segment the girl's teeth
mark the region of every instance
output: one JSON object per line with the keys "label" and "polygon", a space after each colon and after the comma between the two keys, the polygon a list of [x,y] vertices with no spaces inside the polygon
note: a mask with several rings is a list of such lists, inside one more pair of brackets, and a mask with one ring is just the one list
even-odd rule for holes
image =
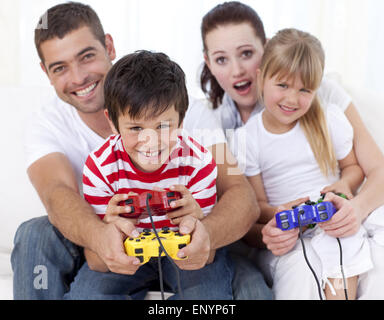
{"label": "girl's teeth", "polygon": [[86,88],[82,90],[78,91],[77,91],[74,93],[78,96],[84,96],[88,94],[96,87],[97,83],[95,83]]}

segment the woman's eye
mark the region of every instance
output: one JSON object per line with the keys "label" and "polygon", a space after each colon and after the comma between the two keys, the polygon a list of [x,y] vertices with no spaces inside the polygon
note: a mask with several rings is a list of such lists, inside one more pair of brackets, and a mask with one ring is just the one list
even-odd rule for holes
{"label": "woman's eye", "polygon": [[216,59],[216,63],[220,65],[224,64],[226,62],[226,58],[224,57],[220,57]]}

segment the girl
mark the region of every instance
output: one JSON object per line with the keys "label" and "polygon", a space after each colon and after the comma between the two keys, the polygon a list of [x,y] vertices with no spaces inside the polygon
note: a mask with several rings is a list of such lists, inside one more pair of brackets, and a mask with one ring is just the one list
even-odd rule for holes
{"label": "girl", "polygon": [[[319,191],[328,185],[335,185],[343,193],[349,194],[360,185],[364,177],[358,165],[352,148],[353,130],[343,113],[335,105],[326,105],[323,111],[317,92],[321,82],[324,66],[324,55],[320,42],[315,38],[307,33],[292,29],[286,29],[281,31],[267,44],[260,67],[257,71],[259,92],[265,108],[246,124],[246,157],[245,171],[254,189],[260,206],[262,221],[272,220],[276,212],[281,211],[278,207],[298,198],[308,195],[315,199],[319,196]],[[343,277],[340,273],[340,263],[339,248],[335,238],[329,236],[320,228],[307,231],[304,235],[311,263],[325,285],[325,294],[327,298],[344,298],[344,287],[339,285]],[[306,283],[304,274],[308,274],[303,258],[291,268],[290,262],[293,255],[303,254],[298,246],[284,257],[270,259],[275,269],[272,273],[275,297],[279,299],[313,297],[313,285]],[[343,260],[349,299],[356,296],[358,275],[372,269],[369,245],[362,227],[357,234],[341,240],[343,252]],[[293,285],[302,281],[302,286]]]}
{"label": "girl", "polygon": [[[262,105],[258,103],[258,96],[256,78],[256,71],[260,64],[266,41],[265,33],[261,19],[253,9],[239,2],[234,1],[221,4],[215,7],[204,16],[201,27],[205,62],[201,77],[201,86],[218,117],[224,130],[239,128],[263,109]],[[365,182],[357,195],[349,201],[334,200],[340,202],[339,212],[345,218],[337,223],[331,222],[323,229],[330,235],[336,237],[343,237],[353,235],[358,231],[362,221],[376,208],[384,204],[383,194],[384,190],[384,159],[383,155],[365,127],[350,97],[334,81],[324,78],[321,83],[317,93],[324,105],[335,104],[343,111],[354,129],[354,138],[353,142],[357,160],[366,177]],[[276,235],[275,229],[264,221],[255,225],[250,232],[251,236],[246,238],[252,246],[262,246],[261,231],[263,227],[263,240],[272,251],[281,254],[289,252],[295,244],[297,239],[297,234],[291,235],[291,240],[282,244],[280,240],[281,234]],[[376,292],[382,292],[378,281],[370,281],[370,271],[364,281],[366,290],[360,294],[360,298],[376,298]],[[384,255],[374,256],[375,265],[383,265]],[[376,252],[382,252],[382,246],[372,242],[370,237],[371,248],[376,247]],[[327,188],[322,191],[337,191],[339,190]],[[360,283],[364,280],[360,277]]]}

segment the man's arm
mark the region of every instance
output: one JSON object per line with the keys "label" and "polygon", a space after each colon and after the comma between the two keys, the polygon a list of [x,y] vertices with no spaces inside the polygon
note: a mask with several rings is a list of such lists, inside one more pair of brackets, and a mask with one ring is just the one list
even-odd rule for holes
{"label": "man's arm", "polygon": [[135,259],[126,255],[122,244],[123,234],[130,235],[135,229],[133,224],[126,219],[117,224],[107,224],[100,220],[92,208],[81,196],[79,192],[75,174],[69,161],[62,153],[52,153],[41,158],[33,163],[28,169],[28,175],[47,211],[49,219],[54,226],[69,240],[80,246],[91,249],[94,252],[106,263],[110,271],[125,274],[131,274],[135,271],[131,269]]}
{"label": "man's arm", "polygon": [[96,216],[93,209],[80,195],[75,174],[69,161],[66,156],[60,153],[52,153],[34,162],[27,170],[30,179],[47,211],[50,222],[69,240],[81,246],[90,248],[92,245],[92,241],[89,237],[93,230],[97,229],[103,226],[103,222]]}
{"label": "man's arm", "polygon": [[227,148],[227,144],[218,144],[209,148],[217,164],[218,171],[217,184],[217,192],[219,200],[211,212],[202,222],[208,232],[210,237],[211,249],[217,249],[236,241],[244,236],[259,217],[260,213],[255,194],[247,180],[237,167],[235,158]]}

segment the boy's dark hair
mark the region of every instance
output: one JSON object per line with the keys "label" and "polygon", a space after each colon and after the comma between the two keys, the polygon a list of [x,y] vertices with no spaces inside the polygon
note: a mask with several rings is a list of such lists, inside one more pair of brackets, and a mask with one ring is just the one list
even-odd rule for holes
{"label": "boy's dark hair", "polygon": [[[41,51],[41,44],[56,37],[62,39],[71,32],[85,26],[89,27],[96,39],[100,41],[104,48],[106,47],[105,40],[105,34],[98,16],[94,10],[88,5],[76,2],[67,2],[69,3],[60,4],[48,9],[40,19],[37,27],[35,30],[35,45],[39,56],[42,62],[44,62],[44,57]],[[42,27],[44,20],[47,26]]]}
{"label": "boy's dark hair", "polygon": [[158,53],[142,50],[122,57],[112,68],[107,75],[105,80],[104,89],[105,106],[108,110],[109,116],[115,127],[119,132],[118,121],[119,114],[128,114],[131,118],[136,119],[143,117],[149,119],[158,116],[173,106],[179,114],[179,126],[183,120],[189,104],[188,94],[185,82],[185,75],[180,66],[163,53]]}
{"label": "boy's dark hair", "polygon": [[[220,26],[225,26],[231,24],[249,23],[255,31],[255,35],[260,39],[263,45],[266,43],[266,36],[263,23],[256,11],[249,6],[237,1],[230,1],[218,5],[209,11],[203,18],[201,26],[201,32],[204,52],[207,53],[206,36],[209,32]],[[212,104],[214,109],[215,109],[221,104],[224,93],[224,91],[210,71],[207,65],[205,63],[200,78],[200,84],[203,91],[208,97]]]}

